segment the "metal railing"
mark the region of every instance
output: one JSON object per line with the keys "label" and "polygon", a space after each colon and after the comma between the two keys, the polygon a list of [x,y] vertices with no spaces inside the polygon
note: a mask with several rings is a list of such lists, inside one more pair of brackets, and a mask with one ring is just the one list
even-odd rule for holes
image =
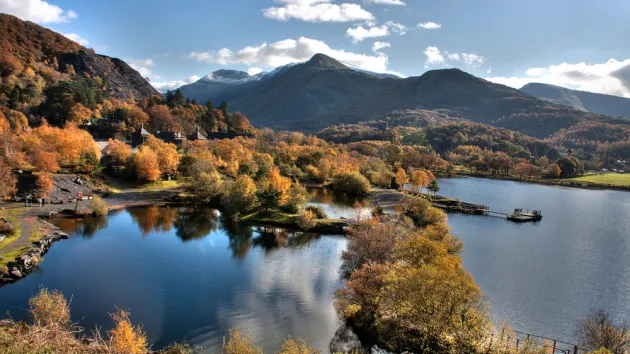
{"label": "metal railing", "polygon": [[579,345],[555,339],[517,331],[509,331],[509,333],[503,332],[492,336],[488,345],[488,352],[509,353],[520,352],[524,353],[542,351],[547,354],[587,354],[589,350],[579,347]]}

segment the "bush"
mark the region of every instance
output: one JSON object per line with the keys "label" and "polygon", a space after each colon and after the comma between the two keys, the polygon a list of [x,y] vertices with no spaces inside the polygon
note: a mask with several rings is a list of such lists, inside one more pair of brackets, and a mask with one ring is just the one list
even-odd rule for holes
{"label": "bush", "polygon": [[319,354],[319,352],[311,347],[307,344],[306,340],[300,339],[295,340],[290,337],[284,341],[281,346],[281,351],[277,354]]}
{"label": "bush", "polygon": [[413,220],[415,224],[422,227],[426,227],[432,225],[436,225],[442,223],[446,223],[447,219],[446,215],[443,211],[438,209],[431,206],[430,202],[424,199],[416,198],[411,204],[406,207],[404,214],[408,216]]}
{"label": "bush", "polygon": [[92,202],[92,214],[99,217],[106,216],[109,212],[109,206],[102,198],[98,196],[94,196]]}
{"label": "bush", "polygon": [[0,234],[11,235],[15,234],[15,230],[10,222],[0,218]]}
{"label": "bush", "polygon": [[257,189],[253,180],[248,175],[239,175],[234,182],[232,182],[226,189],[225,187],[226,192],[222,200],[222,204],[226,213],[227,214],[233,216],[250,211],[255,207],[257,200],[256,195]]}
{"label": "bush", "polygon": [[129,313],[123,310],[119,310],[118,312],[111,315],[115,325],[113,329],[109,331],[112,351],[116,353],[141,354],[145,354],[147,351],[147,341],[145,333],[142,330],[140,326],[134,326],[129,319]]}
{"label": "bush", "polygon": [[263,354],[262,348],[253,346],[251,339],[246,335],[243,334],[237,329],[234,330],[230,330],[229,335],[229,339],[226,343],[226,337],[223,338],[223,350],[225,354]]}
{"label": "bush", "polygon": [[59,325],[65,327],[70,324],[70,310],[67,302],[62,293],[56,290],[50,292],[47,288],[42,288],[37,295],[30,299],[29,300],[29,311],[34,323],[40,326]]}
{"label": "bush", "polygon": [[325,212],[321,207],[313,206],[308,206],[305,210],[305,211],[309,211],[314,214],[315,218],[318,219],[325,219],[327,218],[327,214]]}
{"label": "bush", "polygon": [[316,217],[314,213],[308,210],[303,212],[298,216],[297,222],[298,226],[305,230],[309,230],[317,225]]}
{"label": "bush", "polygon": [[358,172],[344,172],[334,176],[332,183],[333,187],[335,191],[341,192],[356,196],[364,195],[370,192],[370,182],[362,175]]}
{"label": "bush", "polygon": [[187,343],[178,344],[180,343],[174,343],[163,349],[159,351],[159,354],[196,354],[202,352],[202,348],[195,346],[191,346]]}

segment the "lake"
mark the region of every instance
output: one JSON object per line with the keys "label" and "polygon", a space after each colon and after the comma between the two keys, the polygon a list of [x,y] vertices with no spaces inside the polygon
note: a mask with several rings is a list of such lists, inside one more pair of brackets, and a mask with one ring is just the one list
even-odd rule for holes
{"label": "lake", "polygon": [[518,224],[499,218],[449,214],[449,226],[464,241],[465,249],[463,255],[465,268],[472,273],[476,281],[488,296],[493,317],[498,320],[507,320],[515,329],[574,342],[576,327],[580,319],[592,308],[604,308],[621,320],[630,320],[630,193],[605,190],[588,190],[475,178],[440,179],[441,195],[459,198],[464,201],[486,205],[498,209],[530,208],[542,210],[544,218],[540,223]]}
{"label": "lake", "polygon": [[[241,327],[269,352],[275,352],[287,336],[307,338],[314,347],[327,353],[330,341],[341,323],[333,307],[333,294],[342,284],[339,273],[341,252],[347,247],[343,237],[269,230],[223,222],[218,213],[210,209],[147,207],[116,212],[105,219],[89,219],[81,223],[64,219],[60,226],[74,235],[70,240],[57,243],[46,256],[40,267],[26,279],[0,289],[0,313],[10,312],[15,319],[25,319],[28,300],[42,286],[61,290],[72,299],[72,318],[88,329],[100,326],[107,330],[111,322],[107,314],[119,307],[131,311],[133,321],[144,324],[150,341],[157,348],[182,339],[203,346],[215,353],[220,347],[222,338],[230,328]],[[473,178],[440,179],[440,194],[501,209],[526,208],[543,210],[544,218],[540,223],[516,224],[500,218],[449,214],[449,226],[465,242],[464,265],[487,295],[493,318],[509,321],[515,329],[571,341],[579,319],[592,307],[600,307],[630,321],[630,192],[585,190]],[[324,190],[312,191],[312,205],[322,206],[331,217],[349,217],[353,215],[352,202],[342,201]]]}
{"label": "lake", "polygon": [[169,208],[148,207],[131,209],[115,213],[108,218],[77,223],[73,220],[64,220],[60,226],[67,231],[74,231],[71,239],[54,245],[39,268],[24,280],[0,289],[0,313],[10,312],[15,319],[26,319],[29,297],[37,292],[40,286],[61,290],[71,301],[72,319],[89,330],[101,325],[106,331],[112,323],[107,314],[116,311],[116,306],[130,311],[132,321],[143,324],[150,342],[157,348],[185,339],[194,344],[204,345],[211,353],[219,352],[223,337],[230,328],[243,328],[263,349],[273,352],[279,349],[281,341],[289,336],[307,338],[313,346],[325,352],[336,330],[341,324],[333,307],[333,293],[342,285],[339,274],[340,256],[347,244],[343,237],[266,230],[248,226],[229,226],[222,222],[217,212],[209,209]]}

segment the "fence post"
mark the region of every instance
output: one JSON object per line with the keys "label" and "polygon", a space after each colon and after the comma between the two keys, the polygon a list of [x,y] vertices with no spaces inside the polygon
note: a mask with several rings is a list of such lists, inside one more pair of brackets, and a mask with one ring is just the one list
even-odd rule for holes
{"label": "fence post", "polygon": [[557,342],[554,338],[553,345],[553,349],[552,353],[556,354],[554,353],[556,353],[556,346]]}
{"label": "fence post", "polygon": [[519,347],[519,345],[520,339],[516,339],[516,349],[520,348]]}
{"label": "fence post", "polygon": [[576,344],[574,347],[574,354],[578,354],[578,347]]}

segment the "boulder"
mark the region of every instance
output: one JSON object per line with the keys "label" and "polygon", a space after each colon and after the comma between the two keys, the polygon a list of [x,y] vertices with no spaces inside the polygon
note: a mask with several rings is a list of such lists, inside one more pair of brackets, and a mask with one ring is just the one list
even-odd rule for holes
{"label": "boulder", "polygon": [[55,233],[53,233],[61,239],[65,239],[63,240],[69,239],[69,235],[61,231],[55,231]]}
{"label": "boulder", "polygon": [[19,258],[19,263],[25,266],[30,266],[31,264],[31,257],[28,255],[24,255],[20,257]]}
{"label": "boulder", "polygon": [[22,278],[23,276],[21,272],[21,271],[16,268],[13,268],[13,269],[10,273],[13,278],[16,279]]}
{"label": "boulder", "polygon": [[13,322],[10,320],[9,320],[3,319],[5,320],[0,320],[0,327],[9,327],[13,325]]}

